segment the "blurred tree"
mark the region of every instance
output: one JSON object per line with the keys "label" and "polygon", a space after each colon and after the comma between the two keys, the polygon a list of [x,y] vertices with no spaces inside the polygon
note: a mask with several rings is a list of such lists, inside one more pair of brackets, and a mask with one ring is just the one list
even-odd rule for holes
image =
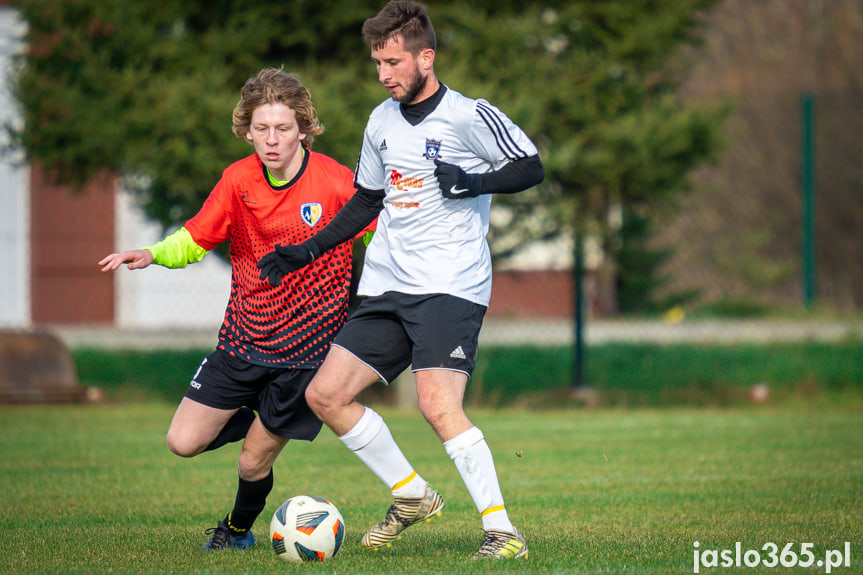
{"label": "blurred tree", "polygon": [[[103,169],[119,173],[139,195],[147,214],[170,227],[191,217],[228,163],[252,150],[230,132],[230,114],[243,81],[265,64],[298,72],[312,92],[327,132],[315,142],[317,149],[353,166],[369,111],[385,97],[360,35],[361,22],[381,8],[384,0],[298,0],[288,3],[265,0],[247,4],[226,0],[195,2],[179,0],[21,0],[16,4],[29,24],[29,45],[15,89],[24,109],[25,126],[18,139],[31,158],[45,164],[63,182],[80,183]],[[653,0],[601,1],[536,0],[475,0],[436,3],[431,9],[439,39],[437,71],[443,82],[471,97],[486,97],[521,125],[537,142],[548,174],[539,189],[499,199],[490,237],[495,254],[510,255],[530,242],[563,234],[588,233],[599,237],[612,271],[620,245],[619,225],[609,215],[625,207],[649,214],[653,205],[666,204],[687,190],[690,171],[717,153],[725,110],[722,106],[683,106],[675,94],[683,70],[674,57],[679,47],[697,40],[699,16],[717,0],[682,0],[670,3]]]}
{"label": "blurred tree", "polygon": [[668,279],[667,275],[660,272],[673,253],[672,248],[656,248],[649,245],[653,236],[657,218],[651,218],[637,209],[627,208],[622,215],[622,222],[619,229],[620,246],[616,253],[617,270],[616,299],[620,313],[629,315],[634,314],[661,314],[675,307],[685,305],[698,297],[699,293],[695,290],[668,292],[666,286]]}
{"label": "blurred tree", "polygon": [[[615,313],[618,257],[622,242],[620,214],[638,214],[649,219],[657,207],[667,207],[690,188],[689,174],[700,164],[714,160],[723,146],[723,123],[730,110],[726,104],[683,105],[676,91],[687,70],[679,49],[699,41],[701,18],[716,0],[684,0],[669,3],[650,0],[569,2],[549,0],[542,2],[500,4],[489,2],[452,3],[438,19],[440,76],[472,97],[486,95],[516,120],[538,142],[546,169],[546,180],[540,188],[527,193],[497,198],[498,216],[491,235],[496,254],[509,254],[533,240],[578,233],[598,238],[605,257],[598,276],[606,313]],[[653,258],[654,266],[640,262],[624,273],[631,286],[657,284],[656,271],[664,258]]]}
{"label": "blurred tree", "polygon": [[[191,2],[180,0],[22,0],[15,4],[28,24],[30,50],[25,54],[13,89],[23,108],[24,128],[14,134],[30,159],[43,163],[58,181],[78,185],[104,170],[122,175],[126,187],[136,193],[147,214],[167,227],[180,224],[193,215],[229,163],[253,151],[251,147],[231,133],[231,114],[244,81],[264,66],[281,66],[299,73],[310,88],[329,132],[316,142],[319,149],[352,166],[359,148],[364,115],[355,110],[369,110],[379,96],[365,98],[348,80],[359,76],[352,68],[368,61],[359,37],[362,19],[375,10],[376,2],[338,1],[256,2],[240,9],[239,3],[226,0]],[[322,102],[328,93],[331,105]]]}

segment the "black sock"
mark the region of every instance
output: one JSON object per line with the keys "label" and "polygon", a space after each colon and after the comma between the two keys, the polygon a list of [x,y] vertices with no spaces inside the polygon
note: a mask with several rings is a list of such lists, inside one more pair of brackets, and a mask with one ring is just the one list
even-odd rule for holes
{"label": "black sock", "polygon": [[233,509],[226,519],[226,523],[233,531],[246,531],[251,528],[256,519],[265,507],[267,497],[272,489],[274,481],[272,468],[268,475],[262,479],[255,481],[249,481],[239,478],[238,489]]}
{"label": "black sock", "polygon": [[242,407],[231,417],[216,437],[203,451],[210,451],[216,449],[228,443],[239,441],[245,437],[256,416],[253,409],[246,407]]}

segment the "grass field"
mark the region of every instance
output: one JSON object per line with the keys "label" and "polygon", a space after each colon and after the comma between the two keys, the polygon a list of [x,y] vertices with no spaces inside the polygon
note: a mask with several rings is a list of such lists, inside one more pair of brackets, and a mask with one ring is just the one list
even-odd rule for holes
{"label": "grass field", "polygon": [[[163,439],[175,405],[157,401],[89,406],[0,407],[0,523],[4,537],[0,558],[4,573],[621,573],[658,574],[693,573],[695,550],[761,549],[770,542],[779,547],[812,543],[815,561],[850,544],[850,567],[834,567],[833,573],[863,573],[863,415],[847,402],[823,400],[815,404],[791,400],[780,406],[615,410],[471,411],[492,446],[511,517],[530,543],[530,559],[524,562],[471,562],[468,558],[481,542],[480,521],[453,465],[426,424],[414,413],[380,409],[418,470],[438,487],[448,502],[442,517],[427,525],[414,527],[391,549],[373,553],[358,546],[364,528],[382,518],[391,499],[378,480],[325,429],[315,443],[290,443],[276,465],[276,487],[254,531],[259,543],[249,552],[198,553],[206,538],[203,531],[226,513],[233,501],[237,444],[188,460],[171,455]],[[345,545],[333,562],[293,566],[277,560],[267,541],[269,518],[282,499],[301,493],[323,494],[339,505],[348,527]],[[824,573],[824,568],[705,568],[700,573]]]}

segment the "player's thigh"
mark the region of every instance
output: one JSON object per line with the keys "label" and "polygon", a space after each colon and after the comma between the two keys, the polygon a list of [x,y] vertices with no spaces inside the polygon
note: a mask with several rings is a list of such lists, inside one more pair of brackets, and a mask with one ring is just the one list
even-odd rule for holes
{"label": "player's thigh", "polygon": [[221,409],[208,406],[185,397],[181,401],[174,415],[167,434],[167,443],[170,450],[178,455],[189,457],[196,455],[202,451],[215,439],[219,432],[237,409]]}
{"label": "player's thigh", "polygon": [[329,351],[325,360],[309,386],[306,395],[313,407],[317,405],[345,405],[352,402],[358,394],[371,385],[381,380],[382,376],[371,366],[360,359],[349,350],[334,344]]}
{"label": "player's thigh", "polygon": [[264,368],[251,365],[220,350],[215,350],[203,360],[191,380],[183,399],[178,407],[168,433],[168,446],[176,454],[188,457],[196,455],[205,449],[218,434],[230,417],[242,406],[257,408],[257,397],[262,385]]}

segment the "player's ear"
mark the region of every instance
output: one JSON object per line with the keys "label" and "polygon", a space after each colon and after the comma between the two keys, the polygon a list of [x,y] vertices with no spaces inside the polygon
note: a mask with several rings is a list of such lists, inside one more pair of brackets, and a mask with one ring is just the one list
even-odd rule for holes
{"label": "player's ear", "polygon": [[244,135],[245,138],[248,142],[253,144],[254,143],[253,138],[251,132],[251,130],[247,130]]}
{"label": "player's ear", "polygon": [[422,68],[426,71],[430,71],[433,67],[435,56],[435,51],[429,48],[421,51],[418,59],[420,63]]}

